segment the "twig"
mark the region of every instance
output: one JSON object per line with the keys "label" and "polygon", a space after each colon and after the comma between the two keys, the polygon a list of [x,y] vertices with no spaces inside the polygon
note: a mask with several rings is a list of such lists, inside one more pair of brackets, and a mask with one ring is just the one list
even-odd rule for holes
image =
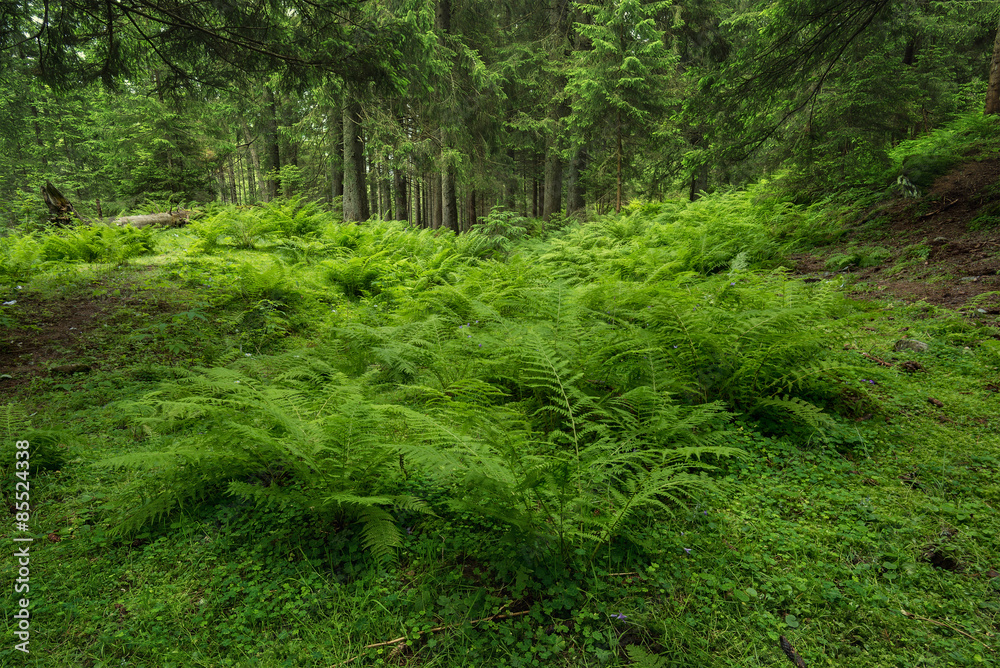
{"label": "twig", "polygon": [[861,353],[862,356],[869,359],[874,361],[883,366],[888,367],[892,367],[892,364],[885,361],[879,358],[873,356],[868,353]]}
{"label": "twig", "polygon": [[788,640],[784,635],[780,635],[780,645],[782,650],[793,664],[798,668],[806,668],[806,665],[801,657],[794,649]]}
{"label": "twig", "polygon": [[932,619],[920,616],[900,609],[900,612],[906,617],[923,621],[929,622],[933,624],[948,628],[982,645],[987,649],[991,647],[967,633],[949,624]]}
{"label": "twig", "polygon": [[[431,633],[456,628],[466,623],[473,624],[489,621],[512,618],[529,614],[531,610],[512,613],[499,614],[466,622],[440,626],[423,631],[418,634]],[[403,636],[398,638],[382,642],[365,645],[364,648],[369,649],[405,643],[407,637]],[[361,657],[358,655],[338,664],[331,666],[331,668],[339,668],[348,664]]]}
{"label": "twig", "polygon": [[930,217],[945,210],[949,208],[958,202],[960,198],[956,198],[956,199],[952,201],[947,203],[939,209],[929,213],[921,215],[920,218],[925,218]]}

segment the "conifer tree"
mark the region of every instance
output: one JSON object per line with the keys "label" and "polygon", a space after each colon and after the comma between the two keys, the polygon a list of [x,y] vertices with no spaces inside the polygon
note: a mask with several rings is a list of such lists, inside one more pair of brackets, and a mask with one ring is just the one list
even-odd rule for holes
{"label": "conifer tree", "polygon": [[650,140],[649,128],[655,126],[666,112],[673,99],[677,57],[666,46],[664,33],[656,26],[656,15],[670,6],[671,2],[635,0],[614,0],[610,2],[579,3],[578,8],[592,19],[589,23],[576,23],[576,29],[590,41],[591,48],[574,52],[568,75],[567,89],[573,110],[568,123],[571,137],[578,146],[592,137],[601,139],[610,158],[615,176],[615,209],[620,212],[623,202],[625,183],[630,167],[630,156],[637,144]]}

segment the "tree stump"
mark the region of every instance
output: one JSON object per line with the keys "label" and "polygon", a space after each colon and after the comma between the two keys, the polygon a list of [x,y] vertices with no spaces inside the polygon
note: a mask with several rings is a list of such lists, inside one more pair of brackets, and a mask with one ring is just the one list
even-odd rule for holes
{"label": "tree stump", "polygon": [[60,193],[51,182],[47,181],[45,185],[41,189],[42,195],[50,214],[50,222],[54,223],[61,226],[67,226],[73,223],[73,217],[83,222],[87,221],[75,210],[71,202]]}

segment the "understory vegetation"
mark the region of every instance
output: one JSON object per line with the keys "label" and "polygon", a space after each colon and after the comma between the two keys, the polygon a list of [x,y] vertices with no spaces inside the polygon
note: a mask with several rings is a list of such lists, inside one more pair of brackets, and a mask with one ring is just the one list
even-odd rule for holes
{"label": "understory vegetation", "polygon": [[[156,231],[94,226],[59,232],[22,231],[0,238],[4,347],[29,330],[40,311],[89,310],[69,369],[43,375],[24,368],[0,410],[4,499],[14,507],[15,439],[31,442],[31,655],[15,651],[10,617],[0,655],[5,665],[147,666],[456,665],[507,666],[760,666],[786,663],[780,637],[811,666],[995,666],[1000,596],[1000,439],[996,431],[1000,352],[994,323],[916,302],[848,300],[845,273],[802,279],[788,271],[788,254],[837,239],[852,197],[805,208],[759,186],[689,202],[631,203],[621,214],[589,222],[540,222],[497,210],[466,235],[378,220],[350,224],[308,201],[279,199],[255,208],[212,206],[186,228]],[[929,344],[928,351],[894,347],[906,337]]]}

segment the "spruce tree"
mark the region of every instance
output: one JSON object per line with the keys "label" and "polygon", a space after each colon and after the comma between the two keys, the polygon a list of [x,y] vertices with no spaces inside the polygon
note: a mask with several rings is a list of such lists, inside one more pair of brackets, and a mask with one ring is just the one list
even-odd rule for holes
{"label": "spruce tree", "polygon": [[671,2],[635,0],[614,0],[610,2],[579,3],[578,8],[592,19],[588,23],[576,23],[576,30],[590,41],[591,48],[574,52],[568,75],[567,91],[573,109],[567,126],[575,145],[582,146],[592,139],[603,143],[615,176],[615,210],[620,211],[623,204],[625,181],[629,175],[632,154],[640,144],[650,141],[650,131],[667,112],[674,100],[677,56],[666,47],[664,32],[656,26],[656,15],[670,6]]}

